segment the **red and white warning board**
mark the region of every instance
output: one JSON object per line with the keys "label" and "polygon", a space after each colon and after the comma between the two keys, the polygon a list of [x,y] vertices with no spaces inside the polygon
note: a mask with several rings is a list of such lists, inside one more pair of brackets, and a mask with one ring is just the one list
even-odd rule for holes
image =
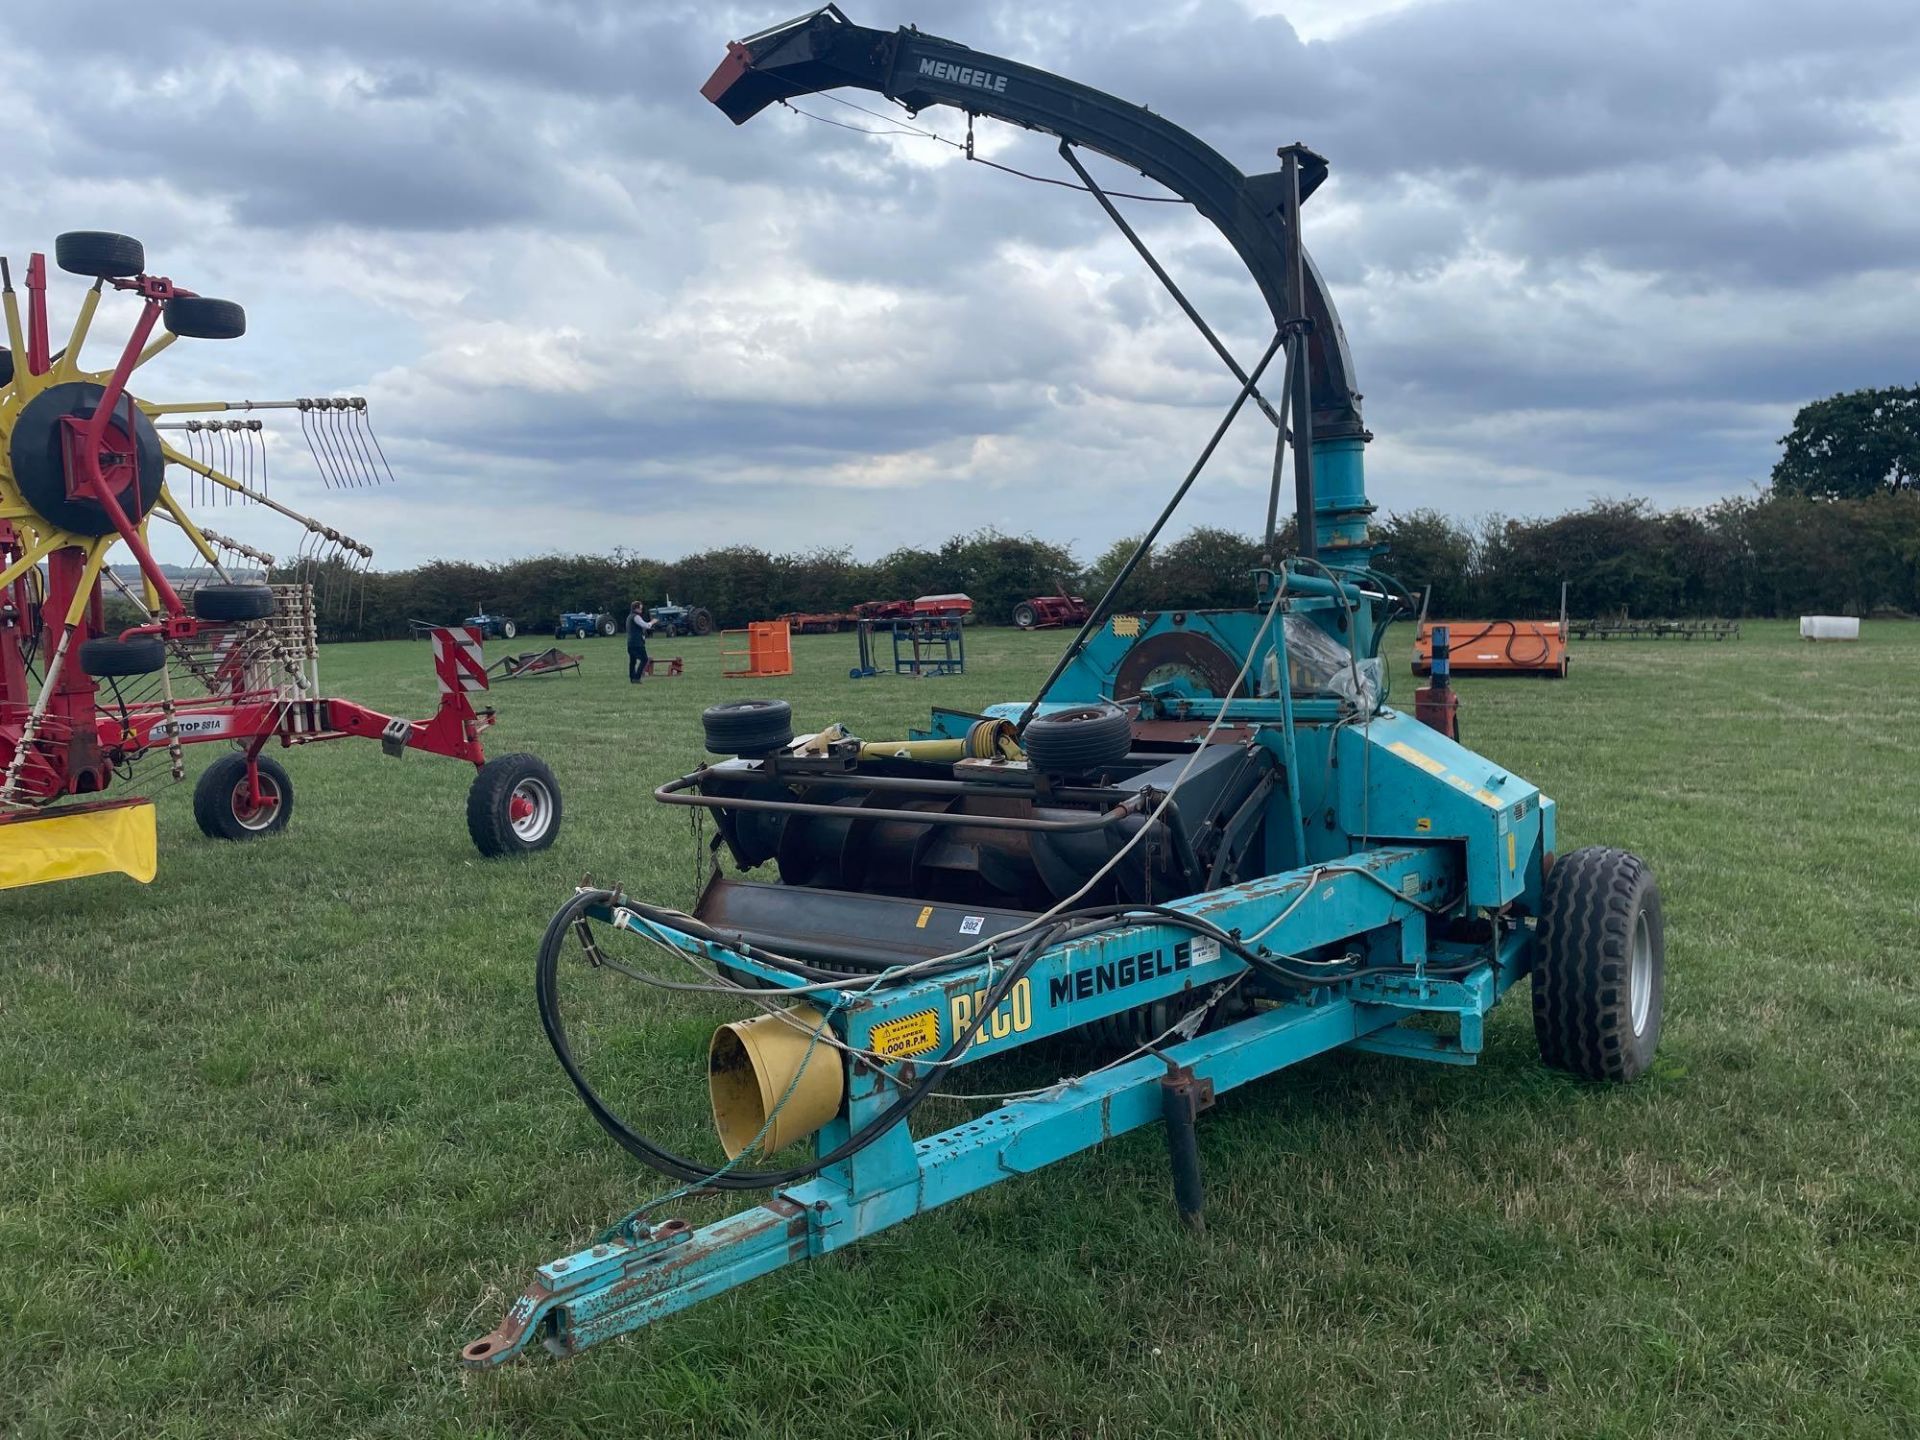
{"label": "red and white warning board", "polygon": [[482,650],[482,639],[479,631],[472,627],[444,627],[433,629],[430,633],[439,692],[445,694],[458,690],[467,692],[488,690],[489,686]]}

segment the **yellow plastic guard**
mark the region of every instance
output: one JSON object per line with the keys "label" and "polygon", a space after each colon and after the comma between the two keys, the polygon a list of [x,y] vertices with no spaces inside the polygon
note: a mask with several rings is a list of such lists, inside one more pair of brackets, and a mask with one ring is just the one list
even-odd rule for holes
{"label": "yellow plastic guard", "polygon": [[134,800],[77,808],[63,808],[0,821],[0,890],[116,872],[124,873],[142,884],[152,882],[157,870],[157,837],[154,807],[149,800]]}

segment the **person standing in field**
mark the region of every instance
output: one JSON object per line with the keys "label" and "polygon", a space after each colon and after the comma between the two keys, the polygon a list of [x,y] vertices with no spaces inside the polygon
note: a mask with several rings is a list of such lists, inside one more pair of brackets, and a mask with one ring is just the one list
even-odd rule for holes
{"label": "person standing in field", "polygon": [[627,647],[629,659],[629,682],[635,684],[642,683],[649,665],[647,637],[657,622],[647,619],[643,602],[636,600],[632,604],[627,620]]}

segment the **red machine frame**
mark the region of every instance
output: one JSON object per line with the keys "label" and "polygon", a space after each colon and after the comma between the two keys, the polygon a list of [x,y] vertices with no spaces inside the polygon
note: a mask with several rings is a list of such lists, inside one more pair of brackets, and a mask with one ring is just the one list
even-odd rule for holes
{"label": "red machine frame", "polygon": [[[77,353],[103,285],[139,296],[142,309],[109,377],[63,368],[97,390],[90,416],[63,414],[57,422],[66,501],[96,508],[106,524],[79,534],[40,514],[47,506],[23,500],[0,512],[0,816],[10,823],[117,808],[128,802],[104,797],[119,779],[115,771],[163,746],[170,752],[175,779],[181,778],[180,746],[217,740],[242,747],[246,773],[227,800],[246,832],[275,828],[257,819],[280,804],[279,786],[261,781],[260,753],[274,739],[284,748],[349,737],[378,739],[390,755],[417,750],[465,761],[483,772],[469,807],[470,828],[485,854],[544,847],[558,823],[558,795],[549,772],[532,756],[503,757],[518,764],[488,791],[521,844],[490,849],[474,812],[488,763],[480,737],[496,718],[491,707],[476,710],[470,696],[489,687],[477,632],[449,627],[432,631],[441,698],[434,714],[420,721],[391,716],[344,698],[318,696],[309,625],[304,649],[292,654],[267,618],[275,607],[263,599],[258,620],[193,614],[153,555],[144,533],[150,510],[172,518],[220,573],[206,539],[141,458],[142,415],[126,387],[135,368],[175,337],[149,342],[168,302],[199,297],[161,276],[97,277],[68,348]],[[177,699],[163,661],[160,697],[122,703],[119,679],[88,673],[81,649],[90,640],[135,641],[151,636],[207,690],[205,695]],[[27,312],[24,338],[10,276],[0,276],[16,361],[29,377],[46,376],[62,359],[49,351],[45,257],[35,252],[26,271]],[[144,622],[110,628],[102,588],[105,557],[115,540],[126,542],[144,582]],[[530,838],[529,823],[541,804],[545,832]],[[45,657],[44,683],[32,690],[38,657]],[[167,461],[186,462],[162,446]]]}

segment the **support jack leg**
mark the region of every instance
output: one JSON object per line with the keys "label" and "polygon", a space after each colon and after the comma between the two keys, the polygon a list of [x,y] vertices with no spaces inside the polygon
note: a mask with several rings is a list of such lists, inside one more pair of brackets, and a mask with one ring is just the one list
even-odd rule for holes
{"label": "support jack leg", "polygon": [[1196,1077],[1188,1067],[1174,1067],[1161,1081],[1163,1111],[1176,1206],[1182,1222],[1195,1234],[1204,1233],[1204,1188],[1198,1152],[1196,1118],[1214,1102],[1213,1082]]}

